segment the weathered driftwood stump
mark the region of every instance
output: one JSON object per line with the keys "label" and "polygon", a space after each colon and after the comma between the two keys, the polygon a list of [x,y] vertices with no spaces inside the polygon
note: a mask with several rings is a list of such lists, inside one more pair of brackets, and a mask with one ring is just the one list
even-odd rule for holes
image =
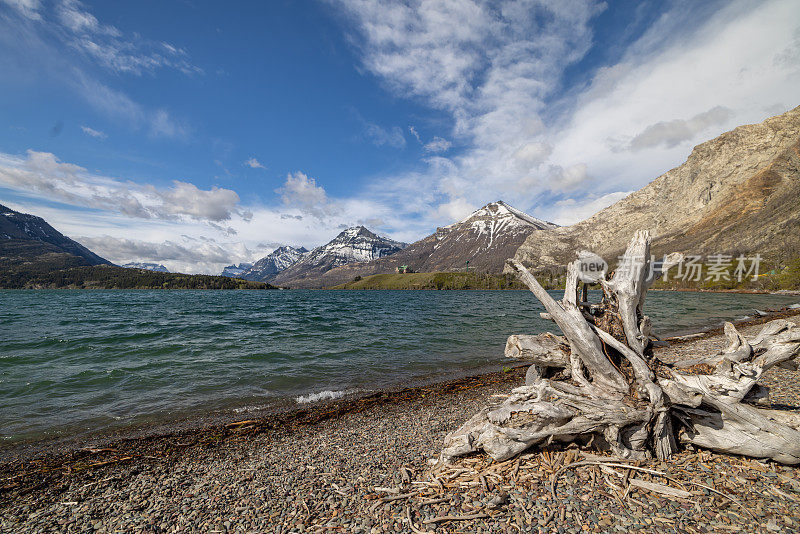
{"label": "weathered driftwood stump", "polygon": [[482,449],[498,462],[510,458],[535,445],[576,442],[612,451],[617,456],[630,459],[667,458],[677,449],[677,441],[718,451],[774,460],[786,464],[800,464],[800,414],[757,407],[752,403],[765,395],[766,388],[757,384],[763,372],[775,365],[791,367],[800,352],[800,327],[789,321],[779,319],[766,324],[755,338],[747,341],[730,322],[725,324],[728,345],[721,353],[671,365],[654,358],[650,320],[643,312],[646,292],[654,277],[650,271],[650,236],[641,230],[632,239],[613,277],[598,277],[603,293],[602,303],[590,304],[579,299],[578,261],[569,264],[564,299],[556,302],[521,264],[511,259],[509,263],[547,310],[546,316],[556,322],[564,337],[548,333],[535,336],[510,336],[505,353],[532,361],[524,386],[514,389],[503,403],[487,407],[447,437],[439,460],[444,461]]}

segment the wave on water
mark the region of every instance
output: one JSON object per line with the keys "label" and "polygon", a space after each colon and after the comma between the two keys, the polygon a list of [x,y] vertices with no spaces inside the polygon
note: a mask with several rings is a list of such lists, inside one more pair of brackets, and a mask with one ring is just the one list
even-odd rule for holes
{"label": "wave on water", "polygon": [[324,390],[322,391],[302,396],[302,395],[295,398],[296,402],[300,404],[305,404],[317,402],[325,400],[331,400],[341,398],[350,393],[352,393],[356,390],[339,390],[335,391],[329,390]]}
{"label": "wave on water", "polygon": [[[99,432],[147,421],[170,421],[199,414],[267,414],[293,406],[303,408],[381,389],[399,387],[420,380],[436,380],[504,365],[503,350],[509,335],[521,332],[537,334],[554,328],[538,314],[544,309],[523,291],[442,291],[351,292],[289,291],[271,292],[137,291],[80,292],[42,291],[22,292],[0,290],[0,450],[13,443],[47,437]],[[648,315],[662,337],[688,334],[760,310],[800,304],[798,295],[666,292],[648,294]],[[599,300],[600,292],[591,292],[590,300]],[[495,315],[493,310],[516,310]]]}

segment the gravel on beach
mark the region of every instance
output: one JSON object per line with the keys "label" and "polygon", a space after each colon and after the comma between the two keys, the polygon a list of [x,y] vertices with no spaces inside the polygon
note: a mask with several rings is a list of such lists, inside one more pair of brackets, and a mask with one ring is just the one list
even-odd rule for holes
{"label": "gravel on beach", "polygon": [[[5,532],[434,532],[553,532],[562,533],[647,531],[662,532],[795,532],[800,530],[800,468],[687,448],[667,462],[651,461],[617,466],[617,460],[572,447],[533,450],[501,464],[491,461],[484,453],[458,459],[450,466],[434,470],[428,462],[438,456],[444,437],[487,404],[491,395],[505,394],[524,381],[524,368],[377,396],[361,401],[339,401],[308,410],[284,422],[248,421],[150,439],[124,440],[56,457],[14,461],[0,466],[0,531]],[[770,403],[783,409],[800,410],[800,373],[772,368],[761,382],[771,388]],[[725,340],[717,334],[683,342],[658,350],[657,355],[667,361],[721,349]],[[761,326],[747,326],[742,332],[753,336]],[[581,459],[590,463],[581,467],[563,467]],[[559,472],[553,496],[550,481]]]}

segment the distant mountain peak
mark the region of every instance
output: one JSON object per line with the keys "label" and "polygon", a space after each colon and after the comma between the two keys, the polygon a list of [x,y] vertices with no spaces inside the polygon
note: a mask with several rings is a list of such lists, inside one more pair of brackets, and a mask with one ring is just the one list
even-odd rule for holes
{"label": "distant mountain peak", "polygon": [[157,272],[161,272],[168,273],[169,271],[164,265],[160,264],[145,262],[132,262],[122,265],[122,267],[129,268],[141,269],[146,270]]}
{"label": "distant mountain peak", "polygon": [[498,200],[487,204],[474,212],[464,219],[454,224],[447,227],[448,228],[470,222],[481,220],[506,220],[511,224],[519,225],[520,224],[531,226],[540,229],[549,229],[556,228],[558,225],[531,216],[511,206],[502,200]]}
{"label": "distant mountain peak", "polygon": [[[292,246],[285,245],[279,247],[263,258],[241,270],[237,269],[235,271],[228,268],[223,272],[223,276],[232,276],[253,281],[267,281],[284,270],[301,260],[308,252],[307,248],[301,247],[297,248]],[[243,267],[241,263],[239,267]]]}
{"label": "distant mountain peak", "polygon": [[316,248],[304,255],[304,257],[289,268],[283,271],[275,278],[274,282],[280,284],[285,281],[319,276],[336,267],[351,263],[363,263],[395,254],[405,248],[407,244],[378,235],[362,225],[345,228],[329,242]]}
{"label": "distant mountain peak", "polygon": [[226,266],[221,273],[220,276],[235,278],[239,278],[248,270],[253,267],[253,263],[243,263],[237,264],[239,265],[234,264]]}
{"label": "distant mountain peak", "polygon": [[312,250],[302,262],[312,264],[319,264],[331,260],[338,266],[352,261],[363,262],[389,255],[404,248],[407,245],[378,235],[361,225],[346,228],[328,243]]}
{"label": "distant mountain peak", "polygon": [[372,238],[379,237],[375,233],[371,231],[363,225],[359,225],[357,226],[349,227],[340,232],[335,239],[343,238],[344,239],[350,239],[355,238],[359,236],[364,236]]}

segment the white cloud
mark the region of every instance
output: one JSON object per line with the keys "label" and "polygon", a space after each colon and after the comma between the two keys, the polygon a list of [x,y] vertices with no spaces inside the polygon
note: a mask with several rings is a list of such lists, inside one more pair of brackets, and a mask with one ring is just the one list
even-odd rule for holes
{"label": "white cloud", "polygon": [[637,188],[684,161],[693,146],[738,125],[756,122],[797,105],[800,82],[800,61],[781,62],[797,38],[800,25],[800,12],[793,1],[774,0],[756,4],[741,1],[728,4],[699,25],[690,23],[691,12],[667,14],[629,50],[618,64],[598,72],[586,90],[578,96],[568,120],[560,124],[552,140],[554,148],[549,162],[562,167],[585,162],[592,176],[597,177],[605,191]]}
{"label": "white cloud", "polygon": [[440,204],[437,210],[440,215],[452,221],[458,221],[463,219],[478,208],[462,198],[456,198],[446,203]]}
{"label": "white cloud", "polygon": [[[452,134],[466,149],[447,160],[426,158],[428,186],[444,196],[443,203],[462,199],[476,206],[503,196],[514,203],[530,204],[540,191],[558,186],[552,183],[531,190],[531,183],[544,184],[552,173],[549,166],[541,166],[550,151],[541,117],[545,99],[552,96],[559,87],[560,77],[567,66],[582,58],[591,43],[590,21],[604,6],[588,0],[565,3],[546,2],[502,3],[462,0],[435,2],[417,2],[350,0],[342,4],[357,32],[356,40],[365,67],[378,76],[399,96],[418,98],[430,106],[449,112],[454,124]],[[427,145],[430,152],[441,152],[449,148],[447,140],[439,137]]]}
{"label": "white cloud", "polygon": [[39,12],[40,6],[39,0],[2,0],[2,2],[8,5],[12,8],[16,10],[19,14],[28,19],[35,20],[41,20],[41,16]]}
{"label": "white cloud", "polygon": [[103,132],[84,125],[79,126],[83,132],[88,135],[97,139],[105,139],[108,137],[106,133]]}
{"label": "white cloud", "polygon": [[[686,159],[692,146],[737,125],[752,122],[797,105],[797,89],[800,85],[800,11],[792,0],[770,0],[757,4],[743,0],[721,4],[721,8],[700,17],[680,4],[669,9],[623,55],[619,62],[601,67],[585,86],[562,88],[564,70],[583,57],[593,44],[591,21],[604,5],[596,2],[486,2],[478,0],[444,0],[440,2],[344,0],[343,9],[350,19],[363,66],[382,80],[399,98],[412,98],[449,114],[453,122],[452,136],[462,148],[445,157],[424,158],[425,168],[380,180],[373,190],[387,189],[405,197],[394,205],[426,207],[429,222],[441,215],[436,206],[462,200],[475,206],[500,198],[543,217],[548,203],[567,197],[592,207],[595,197],[638,188]],[[432,193],[423,201],[417,198],[420,187]],[[397,188],[400,182],[414,182],[415,188]]]}
{"label": "white cloud", "polygon": [[412,124],[408,128],[410,133],[415,137],[417,141],[421,143],[421,139],[420,135],[416,129]]}
{"label": "white cloud", "polygon": [[558,201],[543,211],[544,216],[547,220],[560,225],[570,225],[585,219],[629,195],[633,191],[621,191],[606,194],[595,198],[589,197],[577,199],[569,198]]}
{"label": "white cloud", "polygon": [[244,164],[249,167],[255,169],[266,169],[266,168],[259,160],[254,157],[251,157],[245,161]]}
{"label": "white cloud", "polygon": [[365,123],[364,136],[376,146],[380,147],[385,146],[396,148],[403,148],[406,143],[405,137],[401,128],[395,126],[389,129],[384,128],[374,123]]}
{"label": "white cloud", "polygon": [[443,138],[438,136],[434,136],[432,140],[424,145],[423,149],[427,152],[436,153],[445,152],[451,147],[451,143],[447,140]]}
{"label": "white cloud", "polygon": [[136,239],[122,238],[104,235],[95,237],[77,237],[79,242],[101,256],[117,264],[123,264],[131,262],[149,262],[162,263],[172,272],[219,274],[224,266],[232,263],[253,262],[267,254],[271,250],[263,247],[252,250],[239,243],[220,242],[203,236],[199,237],[179,236],[175,239],[153,242]]}
{"label": "white cloud", "polygon": [[151,72],[159,68],[172,68],[187,74],[203,73],[202,69],[189,63],[186,51],[169,43],[148,41],[137,34],[127,37],[117,28],[111,25],[103,24],[78,0],[61,0],[55,10],[57,27],[53,31],[64,43],[81,52],[101,66],[114,72],[139,75],[145,72]]}
{"label": "white cloud", "polygon": [[288,175],[283,186],[275,191],[281,195],[282,202],[287,206],[296,209],[303,213],[311,215],[319,219],[336,212],[338,208],[330,202],[324,188],[317,185],[315,179],[309,177],[305,174],[301,172],[295,172]]}
{"label": "white cloud", "polygon": [[699,134],[711,127],[726,123],[733,115],[732,110],[721,106],[715,106],[709,110],[698,114],[688,119],[675,119],[668,121],[662,121],[649,125],[640,133],[633,137],[628,148],[635,151],[660,146],[671,148],[693,139]]}
{"label": "white cloud", "polygon": [[553,185],[552,189],[556,191],[569,191],[574,189],[591,179],[587,173],[588,168],[585,163],[579,163],[566,167],[553,167],[553,175],[551,179]]}
{"label": "white cloud", "polygon": [[57,157],[51,153],[27,150],[27,158],[0,153],[0,185],[24,193],[35,193],[47,199],[85,207],[113,211],[130,217],[163,219],[168,220],[187,219],[217,223],[231,219],[234,214],[240,214],[238,207],[239,197],[234,191],[215,187],[208,190],[202,190],[192,184],[175,180],[170,188],[161,188],[151,185],[143,185],[92,174],[80,166],[59,161]]}
{"label": "white cloud", "polygon": [[149,123],[150,125],[150,134],[154,137],[181,138],[186,138],[189,133],[189,128],[171,116],[167,110],[161,109],[157,109],[150,117]]}

